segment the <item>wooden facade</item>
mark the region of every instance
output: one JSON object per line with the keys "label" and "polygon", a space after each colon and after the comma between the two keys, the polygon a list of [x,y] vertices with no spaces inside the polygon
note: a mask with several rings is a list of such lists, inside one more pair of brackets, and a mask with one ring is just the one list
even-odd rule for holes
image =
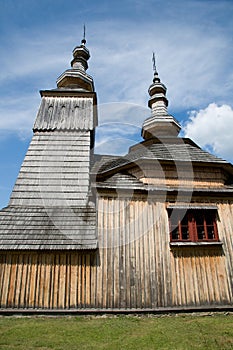
{"label": "wooden facade", "polygon": [[232,273],[233,269],[232,262],[232,240],[233,228],[228,219],[233,209],[233,204],[223,203],[218,205],[219,220],[218,225],[220,239],[223,245],[211,246],[179,246],[171,247],[169,240],[168,215],[164,203],[155,202],[149,204],[143,197],[132,200],[115,198],[100,197],[98,201],[99,205],[99,216],[98,220],[99,234],[99,249],[93,252],[51,251],[35,252],[25,251],[5,252],[0,255],[1,308],[27,309],[60,309],[127,310],[134,309],[143,310],[165,308],[219,306],[232,305]]}
{"label": "wooden facade", "polygon": [[[7,207],[0,211],[0,310],[23,311],[27,310],[122,311],[145,311],[231,307],[233,300],[233,165],[200,149],[192,140],[177,137],[180,127],[178,122],[167,113],[166,89],[155,70],[153,82],[149,89],[150,98],[149,105],[153,114],[143,123],[142,134],[144,141],[131,147],[125,157],[95,155],[93,150],[95,131],[97,125],[96,102],[93,80],[86,72],[89,53],[83,40],[81,46],[76,47],[73,52],[72,68],[66,71],[58,78],[57,89],[41,92],[42,101],[34,126],[34,134]],[[200,212],[214,210],[218,234],[213,240],[210,223],[204,239],[197,235],[195,239],[190,238],[187,225],[186,235],[173,242],[170,231],[169,212],[178,208],[184,211],[195,210]],[[192,222],[195,230],[202,225]]]}

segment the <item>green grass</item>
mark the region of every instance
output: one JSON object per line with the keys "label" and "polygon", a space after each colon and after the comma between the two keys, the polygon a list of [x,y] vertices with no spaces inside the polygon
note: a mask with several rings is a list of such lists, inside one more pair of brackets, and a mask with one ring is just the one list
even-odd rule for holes
{"label": "green grass", "polygon": [[210,350],[217,349],[233,349],[233,315],[217,314],[210,316],[201,316],[185,315],[156,317],[152,315],[146,316],[128,316],[96,317],[92,316],[66,317],[0,317],[0,349],[54,349],[58,350],[87,349],[133,349],[170,349],[206,349]]}

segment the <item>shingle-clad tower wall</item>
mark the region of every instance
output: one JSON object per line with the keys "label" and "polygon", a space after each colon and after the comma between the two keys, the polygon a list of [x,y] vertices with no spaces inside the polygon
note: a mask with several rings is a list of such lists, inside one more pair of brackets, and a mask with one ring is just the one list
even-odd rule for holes
{"label": "shingle-clad tower wall", "polygon": [[0,215],[4,229],[1,243],[2,249],[92,249],[96,247],[95,221],[96,217],[95,206],[89,199],[90,179],[90,164],[93,153],[95,130],[97,123],[97,101],[92,77],[85,72],[88,67],[87,62],[90,56],[89,52],[85,45],[87,41],[83,39],[80,46],[74,47],[71,68],[66,70],[57,80],[57,89],[41,91],[41,103],[33,129],[33,136],[13,190],[8,207]]}
{"label": "shingle-clad tower wall", "polygon": [[72,62],[72,68],[66,71],[57,80],[58,89],[46,91],[41,91],[42,100],[33,129],[34,133],[31,143],[23,163],[10,200],[10,205],[59,206],[85,206],[88,202],[89,180],[89,171],[91,152],[94,141],[94,130],[97,123],[96,112],[96,96],[92,78],[86,73],[87,63],[89,56],[89,52],[86,48],[84,43],[82,42],[81,46],[76,47],[73,52],[74,58]]}

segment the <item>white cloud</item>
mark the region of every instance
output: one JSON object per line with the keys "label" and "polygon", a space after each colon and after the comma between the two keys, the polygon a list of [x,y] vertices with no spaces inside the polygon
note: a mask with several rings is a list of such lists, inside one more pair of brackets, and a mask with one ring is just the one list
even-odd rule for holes
{"label": "white cloud", "polygon": [[0,138],[3,133],[16,132],[20,138],[30,137],[32,129],[37,112],[37,105],[40,100],[39,96],[35,94],[25,94],[25,96],[21,96],[12,98],[12,96],[6,97],[0,100],[0,127],[1,133]]}
{"label": "white cloud", "polygon": [[186,124],[183,130],[184,130],[185,137],[188,137],[192,139],[200,145],[208,150],[213,151],[217,155],[232,162],[233,160],[233,127],[232,129],[233,121],[233,109],[228,105],[223,105],[219,106],[215,103],[211,103],[204,109],[197,111],[192,111]]}
{"label": "white cloud", "polygon": [[140,136],[141,134],[141,127],[144,120],[150,116],[150,109],[135,104],[123,102],[119,102],[115,103],[110,103],[100,104],[98,110],[100,116],[99,125],[96,131],[95,153],[122,155],[127,153],[130,146],[142,140]]}

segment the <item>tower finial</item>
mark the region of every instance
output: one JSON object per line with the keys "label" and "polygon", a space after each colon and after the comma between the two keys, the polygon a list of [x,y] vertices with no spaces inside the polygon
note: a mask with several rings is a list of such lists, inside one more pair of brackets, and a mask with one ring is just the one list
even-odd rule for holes
{"label": "tower finial", "polygon": [[86,37],[85,39],[86,33],[86,29],[85,24],[84,22],[83,31],[83,38],[81,42],[81,43],[85,45],[86,43]]}
{"label": "tower finial", "polygon": [[156,67],[155,53],[154,51],[152,56],[153,70],[155,74],[157,72]]}
{"label": "tower finial", "polygon": [[153,52],[152,57],[153,68],[154,76],[153,80],[154,84],[156,82],[160,82],[160,81],[157,70],[156,65],[155,52]]}

